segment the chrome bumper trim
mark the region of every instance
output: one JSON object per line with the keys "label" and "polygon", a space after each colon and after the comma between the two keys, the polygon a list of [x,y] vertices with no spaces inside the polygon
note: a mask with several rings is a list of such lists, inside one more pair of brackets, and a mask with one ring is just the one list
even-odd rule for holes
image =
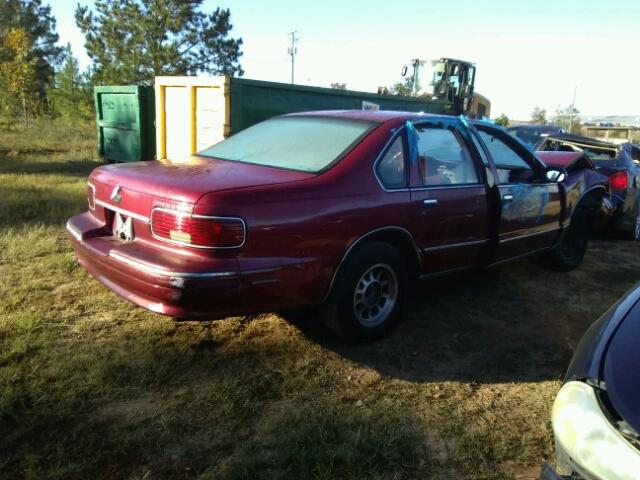
{"label": "chrome bumper trim", "polygon": [[128,217],[131,217],[146,223],[150,223],[150,218],[115,206],[104,201],[99,199],[95,199],[95,204],[119,213]]}
{"label": "chrome bumper trim", "polygon": [[186,278],[188,279],[197,278],[195,279],[229,277],[238,276],[237,272],[180,272],[172,271],[146,263],[131,259],[116,252],[109,253],[109,257],[117,261],[125,264],[135,269],[145,273],[157,276],[173,278]]}
{"label": "chrome bumper trim", "polygon": [[78,241],[82,241],[82,234],[75,229],[70,223],[68,220],[66,223],[66,230]]}

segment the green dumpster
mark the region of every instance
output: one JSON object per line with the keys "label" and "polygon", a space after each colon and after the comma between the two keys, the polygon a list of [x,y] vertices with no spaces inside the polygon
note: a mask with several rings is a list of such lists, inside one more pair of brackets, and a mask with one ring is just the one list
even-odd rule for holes
{"label": "green dumpster", "polygon": [[96,111],[96,120],[98,140],[98,154],[102,159],[112,162],[128,162],[155,159],[155,105],[154,88],[150,86],[134,86],[100,86],[94,88],[94,96]]}
{"label": "green dumpster", "polygon": [[207,77],[160,76],[155,78],[157,122],[157,158],[178,162],[188,160],[191,155],[220,141],[250,126],[274,116],[300,111],[346,109],[367,110],[396,110],[431,113],[445,113],[449,105],[443,100],[439,100],[378,94],[372,93],[296,85],[227,77],[229,76]]}

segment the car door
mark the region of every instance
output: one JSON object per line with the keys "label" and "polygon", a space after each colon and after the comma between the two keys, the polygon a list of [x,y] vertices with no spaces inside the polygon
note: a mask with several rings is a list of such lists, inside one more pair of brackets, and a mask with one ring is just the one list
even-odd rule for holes
{"label": "car door", "polygon": [[497,243],[493,263],[522,255],[551,246],[557,239],[560,232],[560,223],[562,210],[560,186],[556,183],[550,183],[545,176],[545,167],[535,154],[503,130],[484,124],[477,124],[475,130],[493,166],[498,187],[500,202],[500,213],[495,236]]}
{"label": "car door", "polygon": [[489,241],[487,221],[487,201],[484,177],[476,149],[470,141],[469,133],[458,119],[445,119],[439,117],[433,120],[421,120],[408,125],[408,138],[412,154],[410,188],[411,211],[416,239],[422,254],[424,273],[431,274],[473,265],[479,263],[484,249]]}

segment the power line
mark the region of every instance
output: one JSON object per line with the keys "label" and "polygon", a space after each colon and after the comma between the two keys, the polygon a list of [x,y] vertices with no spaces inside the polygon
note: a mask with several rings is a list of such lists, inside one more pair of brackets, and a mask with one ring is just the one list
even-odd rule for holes
{"label": "power line", "polygon": [[297,49],[296,45],[299,39],[297,37],[297,30],[289,33],[291,37],[291,43],[288,49],[288,53],[291,57],[291,84],[294,84],[294,79],[295,57],[297,54]]}

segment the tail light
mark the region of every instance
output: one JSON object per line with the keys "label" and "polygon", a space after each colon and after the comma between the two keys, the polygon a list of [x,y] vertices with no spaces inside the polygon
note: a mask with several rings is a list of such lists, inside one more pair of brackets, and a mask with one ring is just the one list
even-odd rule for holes
{"label": "tail light", "polygon": [[244,244],[246,235],[246,226],[242,219],[235,217],[226,217],[194,215],[188,213],[165,209],[157,208],[152,211],[151,220],[151,231],[153,236],[161,240],[180,245],[202,248],[219,249],[240,247]]}
{"label": "tail light", "polygon": [[625,170],[623,171],[617,172],[609,176],[609,182],[611,190],[622,190],[627,189],[629,181],[629,173]]}
{"label": "tail light", "polygon": [[95,187],[92,183],[87,183],[87,195],[88,203],[90,210],[94,210],[95,208]]}

